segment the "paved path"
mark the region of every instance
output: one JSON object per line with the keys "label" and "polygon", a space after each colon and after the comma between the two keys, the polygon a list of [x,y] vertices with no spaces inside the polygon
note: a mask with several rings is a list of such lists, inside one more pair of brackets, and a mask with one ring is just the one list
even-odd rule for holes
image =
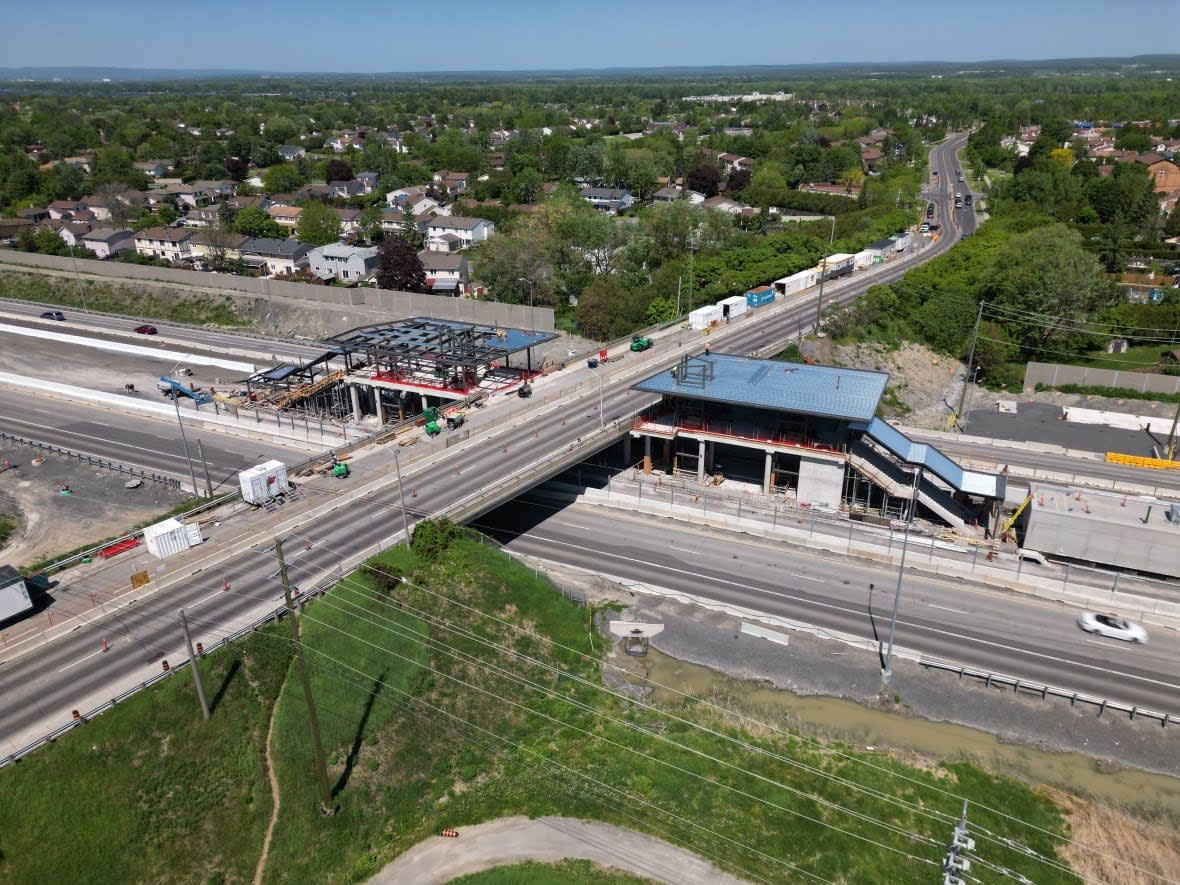
{"label": "paved path", "polygon": [[459,838],[432,837],[411,848],[370,880],[370,885],[441,885],[457,877],[493,867],[533,861],[551,864],[566,859],[586,859],[668,885],[745,885],[744,881],[722,872],[706,860],[682,848],[633,831],[598,822],[556,817],[532,819],[516,816],[461,829]]}

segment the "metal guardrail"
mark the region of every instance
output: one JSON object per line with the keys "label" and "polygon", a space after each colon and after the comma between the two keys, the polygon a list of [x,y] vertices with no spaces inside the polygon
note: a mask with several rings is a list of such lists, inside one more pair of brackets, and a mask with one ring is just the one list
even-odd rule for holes
{"label": "metal guardrail", "polygon": [[145,471],[141,469],[67,449],[62,447],[37,441],[0,431],[0,438],[48,452],[60,455],[94,465],[168,486],[169,488],[180,489],[182,485],[180,480]]}
{"label": "metal guardrail", "polygon": [[966,676],[982,680],[986,686],[996,685],[1012,687],[1014,693],[1039,694],[1043,700],[1050,696],[1069,700],[1072,707],[1078,702],[1090,704],[1099,708],[1100,715],[1108,709],[1127,713],[1132,720],[1138,716],[1156,720],[1165,728],[1172,723],[1180,722],[1180,716],[1145,709],[1137,706],[1085,694],[1007,675],[993,673],[947,662],[922,657],[919,662],[922,667],[956,673],[960,679]]}

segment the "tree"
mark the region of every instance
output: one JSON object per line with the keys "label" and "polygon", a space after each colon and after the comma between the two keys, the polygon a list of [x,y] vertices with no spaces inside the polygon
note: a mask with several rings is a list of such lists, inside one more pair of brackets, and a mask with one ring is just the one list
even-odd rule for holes
{"label": "tree", "polygon": [[739,168],[730,173],[727,180],[727,193],[731,195],[736,195],[741,193],[750,185],[752,178],[751,170]]}
{"label": "tree", "polygon": [[415,249],[401,235],[394,235],[385,238],[377,249],[380,261],[376,276],[378,288],[410,292],[426,292],[426,275],[421,261]]}
{"label": "tree", "polygon": [[156,216],[159,223],[164,226],[169,226],[177,219],[177,210],[171,204],[163,203],[156,210]]}
{"label": "tree", "polygon": [[349,181],[354,179],[354,172],[350,164],[338,158],[333,158],[327,161],[324,174],[326,181],[330,182],[335,181]]}
{"label": "tree", "polygon": [[360,230],[363,237],[371,244],[379,241],[382,235],[382,225],[383,217],[382,206],[374,205],[361,210],[359,221]]}
{"label": "tree", "polygon": [[288,164],[271,166],[263,175],[263,186],[266,193],[272,194],[293,192],[303,185],[304,179],[296,167]]}
{"label": "tree", "polygon": [[689,171],[685,179],[686,185],[689,189],[701,193],[707,198],[716,196],[719,190],[720,174],[716,168],[707,164],[700,164]]}
{"label": "tree", "polygon": [[65,255],[70,253],[69,247],[58,233],[48,228],[43,228],[35,234],[36,251],[49,255]]}
{"label": "tree", "polygon": [[530,166],[523,169],[512,178],[511,193],[515,202],[523,204],[535,203],[541,197],[543,180],[541,174],[534,168]]}
{"label": "tree", "polygon": [[752,205],[764,208],[775,205],[781,205],[783,196],[787,190],[787,183],[783,175],[776,167],[760,164],[757,171],[753,173],[750,184],[745,191],[744,198]]}
{"label": "tree", "polygon": [[296,229],[296,236],[301,242],[324,245],[340,240],[342,223],[340,217],[331,207],[314,200],[304,207],[298,218]]}
{"label": "tree", "polygon": [[639,162],[632,167],[629,178],[629,184],[637,199],[645,200],[655,191],[658,180],[657,170],[651,163]]}
{"label": "tree", "polygon": [[264,237],[283,238],[285,234],[282,227],[262,209],[256,206],[247,206],[238,212],[233,223],[233,228],[237,233],[252,237]]}

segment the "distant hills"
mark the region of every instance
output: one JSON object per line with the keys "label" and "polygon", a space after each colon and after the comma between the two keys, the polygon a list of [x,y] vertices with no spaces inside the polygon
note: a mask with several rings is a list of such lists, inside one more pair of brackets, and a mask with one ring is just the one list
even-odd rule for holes
{"label": "distant hills", "polygon": [[973,75],[1054,72],[1127,72],[1128,68],[1141,72],[1180,73],[1180,54],[1156,54],[1119,58],[1084,58],[1034,60],[926,61],[737,66],[706,65],[666,67],[624,67],[505,71],[472,70],[460,71],[363,73],[333,72],[281,72],[241,69],[143,68],[81,66],[0,67],[0,84],[29,83],[79,84],[226,80],[288,80],[294,78],[378,81],[452,82],[459,79],[497,80],[605,78],[673,79],[690,78],[716,79],[781,77],[785,78],[880,75]]}

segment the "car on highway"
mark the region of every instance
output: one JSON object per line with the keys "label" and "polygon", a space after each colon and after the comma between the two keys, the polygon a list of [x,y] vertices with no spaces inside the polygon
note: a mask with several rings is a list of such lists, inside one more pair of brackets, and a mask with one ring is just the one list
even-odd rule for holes
{"label": "car on highway", "polygon": [[145,324],[135,327],[134,332],[138,334],[151,335],[157,334],[157,330],[155,326]]}
{"label": "car on highway", "polygon": [[59,321],[64,321],[66,316],[60,311],[52,310],[50,311],[45,311],[40,314],[40,318],[45,319]]}
{"label": "car on highway", "polygon": [[1084,632],[1135,643],[1140,644],[1147,642],[1147,632],[1140,626],[1129,622],[1125,619],[1113,614],[1102,614],[1087,612],[1080,616],[1078,620],[1078,625]]}

